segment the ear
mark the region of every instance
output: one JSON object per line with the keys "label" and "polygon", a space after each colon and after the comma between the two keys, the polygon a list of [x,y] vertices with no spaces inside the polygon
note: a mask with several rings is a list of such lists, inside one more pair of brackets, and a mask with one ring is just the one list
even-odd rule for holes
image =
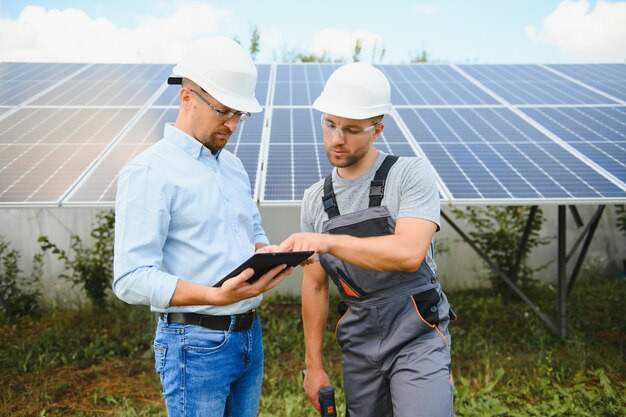
{"label": "ear", "polygon": [[191,91],[188,87],[181,87],[180,89],[179,96],[181,108],[184,108],[188,110],[192,107],[193,102],[192,98],[193,95]]}
{"label": "ear", "polygon": [[381,122],[374,130],[374,134],[371,141],[372,141],[372,143],[379,137],[382,132],[384,128],[384,123]]}

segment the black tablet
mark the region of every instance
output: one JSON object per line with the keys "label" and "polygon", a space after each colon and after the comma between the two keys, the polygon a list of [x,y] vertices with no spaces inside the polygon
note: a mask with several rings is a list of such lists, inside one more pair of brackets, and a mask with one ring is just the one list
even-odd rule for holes
{"label": "black tablet", "polygon": [[214,285],[214,287],[219,287],[228,279],[238,275],[244,270],[248,268],[254,269],[254,275],[246,282],[252,283],[259,279],[264,274],[274,267],[283,264],[295,267],[314,254],[314,251],[296,251],[292,252],[256,253]]}

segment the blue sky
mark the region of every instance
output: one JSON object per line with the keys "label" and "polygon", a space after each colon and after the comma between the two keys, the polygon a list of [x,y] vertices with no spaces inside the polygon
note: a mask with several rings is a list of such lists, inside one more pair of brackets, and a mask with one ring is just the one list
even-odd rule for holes
{"label": "blue sky", "polygon": [[0,61],[85,62],[175,62],[186,43],[200,36],[218,34],[237,38],[247,48],[252,25],[257,25],[261,35],[261,49],[257,62],[281,62],[296,53],[320,55],[324,53],[335,59],[350,60],[356,38],[363,41],[362,60],[370,62],[403,63],[425,50],[430,60],[449,63],[543,63],[626,62],[626,1],[590,0],[457,0],[403,1],[311,1],[233,0],[226,2],[187,0],[30,1],[24,0],[0,1]]}

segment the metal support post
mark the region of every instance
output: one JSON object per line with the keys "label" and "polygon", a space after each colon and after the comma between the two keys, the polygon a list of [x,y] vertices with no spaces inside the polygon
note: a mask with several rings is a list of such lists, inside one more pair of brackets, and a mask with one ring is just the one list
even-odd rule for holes
{"label": "metal support post", "polygon": [[566,337],[566,305],[567,297],[566,268],[566,206],[558,206],[558,229],[557,262],[558,292],[558,335],[562,338]]}

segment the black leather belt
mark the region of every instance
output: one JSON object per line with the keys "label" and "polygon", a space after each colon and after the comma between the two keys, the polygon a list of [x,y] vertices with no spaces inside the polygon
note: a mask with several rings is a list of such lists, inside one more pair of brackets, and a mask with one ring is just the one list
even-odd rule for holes
{"label": "black leather belt", "polygon": [[249,330],[252,326],[256,317],[256,308],[245,313],[231,316],[229,315],[205,315],[194,313],[159,313],[159,318],[168,323],[195,325],[201,326],[213,330],[229,330],[231,325],[231,318],[235,317],[233,331],[244,331]]}

